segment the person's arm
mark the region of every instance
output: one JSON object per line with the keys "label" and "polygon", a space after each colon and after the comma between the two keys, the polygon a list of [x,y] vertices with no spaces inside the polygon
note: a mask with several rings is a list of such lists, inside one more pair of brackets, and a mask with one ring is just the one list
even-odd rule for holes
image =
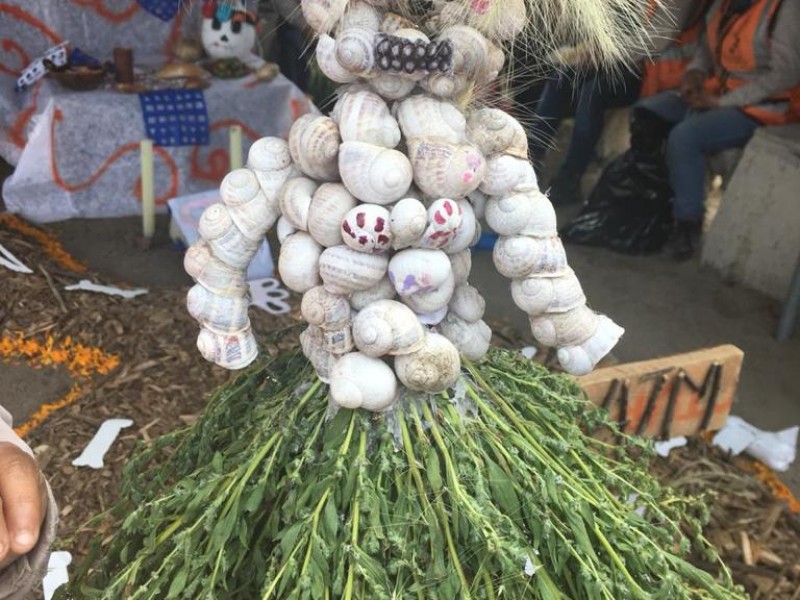
{"label": "person's arm", "polygon": [[690,23],[689,22],[695,11],[695,0],[663,0],[657,4],[649,18],[649,23],[646,35],[643,39],[643,45],[631,58],[635,61],[650,59],[664,52]]}
{"label": "person's arm", "polygon": [[769,68],[755,75],[752,80],[738,88],[723,95],[719,100],[719,106],[738,107],[756,104],[800,84],[800,36],[797,32],[800,27],[800,2],[793,0],[785,0],[778,13],[770,45],[771,51]]}
{"label": "person's arm", "polygon": [[[49,548],[55,536],[58,510],[49,486],[42,480],[46,490],[46,502],[44,518],[39,530],[38,539],[27,552],[9,564],[0,567],[0,600],[11,600],[24,597],[25,592],[41,581],[46,569],[49,556]],[[12,430],[10,416],[0,405],[0,459],[5,463],[0,466],[0,494],[6,495],[10,489],[18,492],[18,486],[11,485],[18,473],[34,480],[40,476],[31,451],[27,446]],[[4,512],[0,517],[7,521],[13,508],[8,499],[0,509]],[[8,549],[3,548],[0,555],[8,557]],[[7,557],[0,565],[9,562]]]}

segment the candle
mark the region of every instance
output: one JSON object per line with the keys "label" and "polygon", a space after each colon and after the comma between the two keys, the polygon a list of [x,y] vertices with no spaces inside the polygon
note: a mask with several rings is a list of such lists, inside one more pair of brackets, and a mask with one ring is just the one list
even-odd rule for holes
{"label": "candle", "polygon": [[154,182],[153,141],[149,139],[141,140],[140,147],[142,201],[141,199],[142,209],[143,232],[144,238],[152,238],[155,232],[155,207]]}
{"label": "candle", "polygon": [[113,56],[115,72],[115,81],[118,83],[124,83],[129,84],[134,82],[133,59],[133,49],[118,47],[113,49]]}
{"label": "candle", "polygon": [[230,148],[229,152],[230,156],[230,166],[231,170],[241,168],[243,165],[242,148],[242,127],[238,125],[233,125],[230,129],[230,135],[229,140],[230,144]]}

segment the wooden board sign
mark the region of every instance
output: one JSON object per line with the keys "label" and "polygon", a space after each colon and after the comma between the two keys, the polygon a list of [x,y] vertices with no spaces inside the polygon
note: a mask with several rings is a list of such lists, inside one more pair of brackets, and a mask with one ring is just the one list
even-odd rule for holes
{"label": "wooden board sign", "polygon": [[715,431],[724,426],[732,406],[739,379],[744,352],[732,344],[651,360],[617,365],[599,369],[577,379],[593,403],[608,409],[611,419],[619,423],[625,432],[653,438],[667,439],[671,437],[692,435],[704,431]]}

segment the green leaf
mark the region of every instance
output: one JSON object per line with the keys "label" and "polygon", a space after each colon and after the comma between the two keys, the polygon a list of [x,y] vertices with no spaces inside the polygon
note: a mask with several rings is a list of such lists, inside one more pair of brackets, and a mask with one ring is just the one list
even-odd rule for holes
{"label": "green leaf", "polygon": [[178,598],[183,590],[185,588],[188,576],[188,571],[180,569],[174,577],[167,593],[167,598]]}
{"label": "green leaf", "polygon": [[322,525],[324,536],[330,540],[335,540],[339,529],[339,515],[332,497],[329,497],[323,510],[322,517]]}

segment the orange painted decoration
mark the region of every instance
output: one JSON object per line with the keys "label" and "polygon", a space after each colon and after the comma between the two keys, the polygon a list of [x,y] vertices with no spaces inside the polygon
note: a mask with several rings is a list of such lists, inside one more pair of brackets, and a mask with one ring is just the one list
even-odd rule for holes
{"label": "orange painted decoration", "polygon": [[57,341],[50,335],[42,342],[34,338],[26,338],[20,333],[15,336],[5,336],[0,338],[0,358],[11,360],[20,359],[33,368],[40,368],[54,366],[65,366],[74,382],[68,393],[56,402],[45,404],[23,424],[13,430],[23,438],[51,414],[57,410],[74,403],[87,391],[92,377],[96,375],[109,373],[119,366],[120,358],[116,355],[108,354],[99,349],[75,343],[68,337],[61,341]]}
{"label": "orange painted decoration", "polygon": [[71,0],[73,4],[87,8],[91,8],[94,12],[112,23],[123,23],[128,21],[141,9],[136,0],[131,0],[131,4],[123,10],[119,12],[115,12],[106,7],[104,0]]}
{"label": "orange painted decoration", "polygon": [[[4,13],[9,15],[13,18],[29,25],[40,32],[47,38],[51,45],[58,45],[63,41],[61,37],[40,20],[28,13],[18,6],[0,2],[0,14]],[[20,59],[20,66],[14,69],[9,66],[0,63],[0,72],[17,76],[31,61],[29,57],[18,43],[11,39],[2,39],[2,48],[5,52],[17,54]]]}
{"label": "orange painted decoration", "polygon": [[5,73],[15,77],[19,75],[25,67],[31,63],[31,59],[22,46],[12,39],[3,39],[1,45],[3,50],[8,54],[15,53],[19,56],[19,68],[15,69],[12,68],[0,63],[0,73]]}
{"label": "orange painted decoration", "polygon": [[[71,192],[79,192],[90,187],[107,171],[110,166],[126,153],[139,151],[139,143],[134,142],[123,145],[113,152],[88,179],[82,182],[72,184],[65,181],[61,175],[58,167],[55,147],[56,123],[63,121],[63,114],[59,109],[55,109],[51,126],[51,174],[55,183],[64,190]],[[156,146],[153,151],[167,164],[170,171],[170,186],[167,192],[156,197],[155,201],[157,205],[164,205],[171,198],[177,196],[179,187],[179,170],[171,156],[162,147]],[[134,192],[137,198],[141,201],[141,179],[138,177]]]}
{"label": "orange painted decoration", "polygon": [[[191,152],[190,172],[192,177],[199,179],[213,182],[218,185],[230,169],[230,161],[228,151],[221,148],[216,148],[210,151],[205,159],[205,165],[200,165],[200,146],[194,146]],[[235,119],[222,119],[211,124],[208,129],[212,132],[221,128],[228,128],[234,125],[239,125],[242,129],[244,134],[255,141],[262,136],[242,122]]]}
{"label": "orange painted decoration", "polygon": [[51,234],[45,231],[33,226],[11,213],[0,213],[0,224],[16,231],[36,241],[53,260],[66,269],[77,272],[83,272],[87,271],[86,265],[75,260],[70,254],[66,252],[57,238]]}

